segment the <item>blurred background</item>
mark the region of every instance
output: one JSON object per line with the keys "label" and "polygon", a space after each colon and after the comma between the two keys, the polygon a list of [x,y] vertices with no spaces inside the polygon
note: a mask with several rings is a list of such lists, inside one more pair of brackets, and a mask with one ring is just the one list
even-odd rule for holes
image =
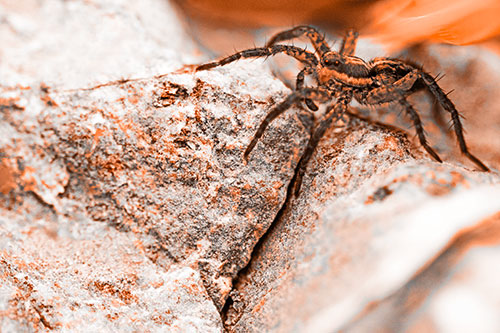
{"label": "blurred background", "polygon": [[251,36],[257,29],[273,27],[288,27],[300,24],[313,24],[334,35],[338,35],[349,28],[355,28],[365,37],[369,37],[393,50],[428,41],[465,45],[475,43],[487,43],[498,51],[500,27],[500,0],[442,0],[438,1],[428,0],[319,0],[313,1],[291,0],[261,1],[217,0],[174,0],[177,5],[187,16],[192,34],[206,47],[222,52],[229,52],[234,48],[248,47],[255,39]]}

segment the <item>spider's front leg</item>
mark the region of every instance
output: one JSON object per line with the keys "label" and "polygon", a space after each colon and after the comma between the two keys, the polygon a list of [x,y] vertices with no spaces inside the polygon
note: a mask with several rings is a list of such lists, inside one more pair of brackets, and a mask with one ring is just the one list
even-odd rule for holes
{"label": "spider's front leg", "polygon": [[270,46],[282,41],[284,41],[299,37],[304,36],[308,37],[310,41],[321,58],[325,53],[326,53],[331,51],[322,34],[318,32],[315,28],[308,26],[298,26],[293,28],[276,34],[267,42],[266,46]]}
{"label": "spider's front leg", "polygon": [[[299,26],[289,30],[283,31],[275,35],[267,42],[266,46],[270,46],[280,42],[304,36],[308,37],[320,57],[323,57],[326,53],[331,51],[330,47],[326,43],[323,35],[318,32],[315,28],[308,26]],[[344,37],[339,53],[345,55],[350,56],[354,55],[357,42],[358,34],[354,29],[349,29]]]}
{"label": "spider's front leg", "polygon": [[196,71],[208,70],[219,66],[223,66],[243,58],[250,58],[267,57],[281,53],[283,53],[293,57],[307,66],[317,66],[318,61],[315,55],[303,49],[294,46],[282,45],[272,45],[274,46],[250,49],[241,51],[217,61],[212,62],[200,65],[196,69]]}
{"label": "spider's front leg", "polygon": [[[296,78],[296,90],[298,91],[304,89],[305,75],[309,75],[314,74],[315,76],[316,81],[318,81],[316,69],[312,67],[304,67],[298,74]],[[318,110],[318,106],[310,99],[305,98],[304,101],[308,108],[312,111],[316,111]]]}
{"label": "spider's front leg", "polygon": [[304,99],[308,99],[317,101],[321,103],[328,102],[331,98],[331,96],[327,89],[321,88],[305,88],[301,90],[295,91],[289,95],[286,99],[276,106],[269,112],[260,125],[253,138],[245,151],[243,156],[245,160],[248,160],[248,157],[260,138],[261,138],[267,127],[271,122],[281,114],[297,103]]}
{"label": "spider's front leg", "polygon": [[337,120],[347,111],[348,105],[351,102],[353,95],[352,89],[346,89],[341,92],[335,104],[328,106],[325,114],[319,124],[314,131],[302,156],[298,164],[294,186],[294,195],[298,197],[302,182],[302,178],[305,173],[307,165],[320,140],[332,123],[334,119]]}

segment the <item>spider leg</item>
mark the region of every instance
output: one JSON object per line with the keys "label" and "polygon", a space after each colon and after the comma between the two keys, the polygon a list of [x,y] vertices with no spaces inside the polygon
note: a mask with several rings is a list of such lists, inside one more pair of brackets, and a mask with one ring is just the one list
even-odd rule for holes
{"label": "spider leg", "polygon": [[307,165],[320,140],[334,119],[339,119],[347,110],[348,105],[352,99],[352,90],[346,90],[337,98],[337,103],[329,106],[326,113],[314,131],[302,156],[298,164],[294,186],[294,195],[298,197],[302,182],[303,176],[305,173]]}
{"label": "spider leg", "polygon": [[[460,121],[460,116],[455,106],[439,86],[435,78],[434,78],[429,74],[422,70],[400,61],[393,59],[375,58],[370,62],[373,71],[375,69],[376,72],[382,72],[385,70],[395,69],[403,71],[410,71],[407,75],[411,74],[412,75],[417,74],[418,76],[419,82],[423,83],[438,102],[450,115],[452,120],[454,131],[458,141],[461,152],[471,161],[483,171],[489,171],[489,168],[469,151],[463,133],[463,127]],[[407,92],[411,93],[412,91]]]}
{"label": "spider leg", "polygon": [[343,40],[339,53],[344,55],[353,56],[355,52],[357,42],[358,34],[355,30],[351,29],[349,30],[348,30]]}
{"label": "spider leg", "polygon": [[426,139],[424,130],[421,119],[418,113],[404,97],[404,95],[408,93],[419,77],[418,72],[412,71],[392,84],[373,89],[366,95],[365,103],[370,104],[377,104],[397,100],[402,105],[414,124],[417,135],[420,143],[429,154],[438,162],[442,162],[441,158],[438,155],[428,144]]}
{"label": "spider leg", "polygon": [[460,120],[460,116],[455,106],[439,86],[431,75],[423,71],[419,71],[420,78],[425,84],[434,96],[445,110],[450,113],[454,129],[455,134],[457,138],[461,152],[471,161],[475,164],[483,171],[489,171],[489,168],[470,152],[467,147],[463,132],[463,127]]}
{"label": "spider leg", "polygon": [[429,154],[438,162],[442,163],[442,161],[438,154],[429,146],[426,139],[424,130],[421,119],[417,112],[407,100],[403,98],[399,102],[405,109],[407,113],[410,117],[414,124],[417,135],[420,143]]}
{"label": "spider leg", "polygon": [[[296,78],[296,90],[300,90],[303,89],[304,85],[305,75],[316,74],[318,74],[317,73],[314,68],[310,67],[304,67],[298,74]],[[310,99],[306,98],[304,101],[308,108],[312,111],[316,111],[318,110],[318,106]]]}
{"label": "spider leg", "polygon": [[268,125],[276,118],[281,114],[287,110],[292,106],[304,98],[313,100],[317,100],[319,102],[328,102],[331,98],[330,93],[326,89],[318,88],[305,88],[299,91],[295,91],[289,95],[286,99],[272,109],[267,115],[261,123],[250,143],[245,151],[243,156],[246,161],[249,155],[265,131]]}
{"label": "spider leg", "polygon": [[381,86],[383,87],[371,89],[365,98],[364,103],[369,104],[377,104],[399,100],[399,97],[404,95],[408,93],[419,77],[417,71],[412,71],[406,75],[402,78],[391,84]]}
{"label": "spider leg", "polygon": [[426,95],[429,95],[431,102],[431,106],[430,113],[432,120],[439,129],[442,135],[445,135],[446,137],[450,137],[451,133],[449,131],[449,127],[443,113],[441,109],[441,106],[434,96],[429,90],[430,89],[425,89],[424,91]]}
{"label": "spider leg", "polygon": [[326,53],[331,51],[328,45],[325,41],[323,35],[314,28],[309,26],[298,26],[296,27],[276,34],[267,42],[266,46],[270,46],[282,41],[288,40],[299,37],[304,36],[308,37],[315,49],[321,57]]}
{"label": "spider leg", "polygon": [[215,67],[222,66],[243,58],[249,58],[268,57],[280,53],[284,53],[294,58],[308,66],[316,66],[318,63],[316,56],[312,53],[298,47],[285,45],[272,45],[274,46],[250,49],[241,51],[217,61],[212,62],[200,65],[196,69],[196,71],[208,70]]}

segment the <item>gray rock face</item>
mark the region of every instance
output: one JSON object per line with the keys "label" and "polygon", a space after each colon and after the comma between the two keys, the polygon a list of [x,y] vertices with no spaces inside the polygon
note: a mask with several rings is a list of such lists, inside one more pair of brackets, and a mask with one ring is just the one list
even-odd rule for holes
{"label": "gray rock face", "polygon": [[166,270],[150,261],[144,254],[140,241],[131,234],[120,232],[101,223],[97,223],[81,216],[76,219],[72,216],[64,217],[59,215],[58,221],[50,220],[51,212],[42,209],[33,214],[38,202],[28,196],[24,202],[24,212],[31,211],[23,217],[18,213],[2,209],[0,240],[2,244],[0,258],[0,299],[1,315],[0,326],[3,332],[27,332],[52,330],[85,332],[92,331],[167,331],[178,332],[195,331],[222,332],[222,327],[219,314],[205,288],[198,272],[186,266],[173,265]]}
{"label": "gray rock face", "polygon": [[52,87],[67,89],[72,88],[76,89],[125,78],[147,77],[173,71],[183,64],[195,62],[195,47],[171,5],[167,1],[147,0],[136,2],[117,0],[94,1],[28,0],[3,2],[0,6],[0,39],[6,44],[2,48],[0,67],[0,82],[5,85],[36,85],[43,82]]}

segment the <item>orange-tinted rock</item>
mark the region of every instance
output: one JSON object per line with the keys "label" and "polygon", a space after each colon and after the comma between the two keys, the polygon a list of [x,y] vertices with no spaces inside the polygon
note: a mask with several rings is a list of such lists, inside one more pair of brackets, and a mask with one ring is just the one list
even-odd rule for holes
{"label": "orange-tinted rock", "polygon": [[[307,113],[294,108],[274,121],[245,164],[242,155],[265,114],[289,92],[258,59],[195,74],[191,65],[178,68],[183,64],[197,62],[192,44],[166,1],[146,0],[138,4],[48,0],[37,5],[25,0],[4,5],[0,29],[8,47],[3,48],[0,70],[0,331],[68,330],[101,331],[187,331],[220,332],[225,328],[231,331],[330,331],[340,328],[353,331],[371,327],[401,328],[418,318],[409,330],[446,329],[447,315],[441,307],[453,299],[447,288],[437,289],[459,260],[445,260],[449,249],[473,263],[476,257],[467,253],[476,246],[497,244],[498,238],[494,213],[498,211],[499,177],[495,170],[488,174],[472,171],[472,164],[459,156],[454,137],[444,135],[436,124],[424,119],[430,142],[446,163],[435,163],[402,132],[352,117],[345,127],[333,127],[327,132],[309,165],[299,198],[291,198],[282,211],[286,189],[308,136],[311,120]],[[422,64],[434,75],[443,70],[448,75],[439,82],[446,91],[456,88],[451,97],[465,117],[466,137],[472,152],[493,169],[499,168],[497,56],[481,49],[431,46],[402,55]],[[389,105],[389,117],[382,117],[383,107],[353,110],[374,119],[393,122],[400,110]],[[493,256],[485,257],[475,276],[467,286],[482,284],[494,291],[494,284],[483,275]],[[480,308],[491,331],[495,331],[495,299],[492,295]],[[432,110],[428,98],[418,94],[410,98],[423,117]],[[450,303],[457,309],[488,295],[484,290]],[[368,60],[373,50],[361,39],[357,54]],[[422,309],[428,299],[435,305]],[[427,298],[436,291],[437,299]]]}

